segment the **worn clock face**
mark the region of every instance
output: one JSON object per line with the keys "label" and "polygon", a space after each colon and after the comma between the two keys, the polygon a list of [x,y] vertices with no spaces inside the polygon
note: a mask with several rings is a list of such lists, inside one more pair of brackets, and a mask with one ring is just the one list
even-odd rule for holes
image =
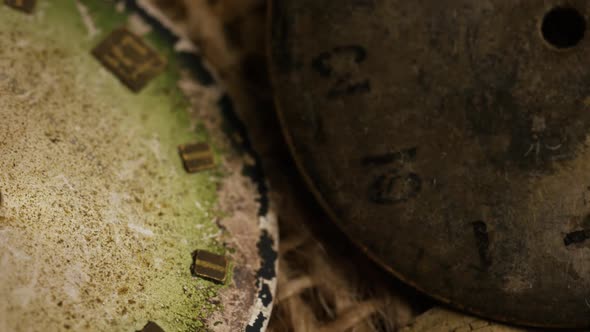
{"label": "worn clock face", "polygon": [[296,160],[315,193],[336,223],[368,254],[400,278],[440,300],[487,317],[515,323],[551,327],[590,327],[590,154],[588,135],[590,124],[590,39],[586,30],[590,4],[582,1],[507,1],[419,1],[371,0],[341,1],[287,0],[273,2],[271,67],[281,120]]}
{"label": "worn clock face", "polygon": [[242,175],[244,151],[236,151],[218,125],[224,122],[218,107],[222,92],[211,82],[189,70],[198,66],[201,76],[206,76],[196,54],[175,54],[173,42],[178,39],[158,24],[156,19],[132,1],[121,2],[56,0],[52,1],[14,0],[0,3],[0,181],[0,331],[226,331],[263,331],[272,305],[276,254],[273,239],[276,228],[256,199],[260,196],[252,179]]}

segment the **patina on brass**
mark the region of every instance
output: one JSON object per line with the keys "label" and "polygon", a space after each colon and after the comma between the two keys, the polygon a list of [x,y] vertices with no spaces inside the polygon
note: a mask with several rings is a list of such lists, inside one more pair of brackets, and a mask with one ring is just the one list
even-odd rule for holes
{"label": "patina on brass", "polygon": [[401,279],[432,296],[457,307],[493,319],[527,325],[549,327],[590,327],[590,64],[590,39],[587,35],[587,21],[590,16],[590,2],[580,0],[562,1],[464,0],[430,1],[366,0],[276,0],[272,5],[271,70],[284,132],[303,175],[333,220],[369,255]]}

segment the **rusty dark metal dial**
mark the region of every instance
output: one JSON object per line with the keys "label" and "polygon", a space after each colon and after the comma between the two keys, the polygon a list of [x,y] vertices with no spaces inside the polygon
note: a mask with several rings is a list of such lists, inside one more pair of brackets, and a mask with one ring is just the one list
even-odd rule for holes
{"label": "rusty dark metal dial", "polygon": [[281,119],[295,158],[317,196],[338,225],[371,256],[402,279],[437,298],[486,317],[521,324],[550,327],[590,327],[590,113],[590,36],[586,36],[586,24],[590,14],[590,2],[578,0],[565,1],[461,0],[434,1],[366,0],[280,0],[273,3],[271,67]]}

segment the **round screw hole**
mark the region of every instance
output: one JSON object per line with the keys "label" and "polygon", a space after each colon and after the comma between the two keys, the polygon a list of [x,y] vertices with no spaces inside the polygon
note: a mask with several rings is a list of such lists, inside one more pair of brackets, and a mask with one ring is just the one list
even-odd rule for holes
{"label": "round screw hole", "polygon": [[570,48],[576,46],[584,37],[586,30],[586,21],[580,12],[573,8],[567,7],[555,7],[545,15],[542,25],[542,34],[544,38],[548,43],[557,48],[562,49]]}

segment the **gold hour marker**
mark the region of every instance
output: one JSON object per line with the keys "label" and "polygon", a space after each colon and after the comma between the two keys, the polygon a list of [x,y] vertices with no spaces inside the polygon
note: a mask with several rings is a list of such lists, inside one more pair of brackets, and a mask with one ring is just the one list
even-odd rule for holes
{"label": "gold hour marker", "polygon": [[210,147],[207,143],[196,143],[190,144],[180,145],[178,149],[184,165],[186,171],[190,173],[194,173],[210,169],[215,167],[215,163],[214,159],[213,154]]}
{"label": "gold hour marker", "polygon": [[215,254],[207,251],[201,250],[197,250],[193,255],[193,263],[192,270],[194,274],[200,277],[214,281],[220,283],[224,283],[226,278],[228,261],[225,256]]}
{"label": "gold hour marker", "polygon": [[159,325],[151,321],[147,323],[141,331],[136,331],[139,332],[164,332],[164,331]]}
{"label": "gold hour marker", "polygon": [[92,54],[125,85],[134,92],[139,92],[152,79],[164,70],[166,63],[164,59],[154,50],[150,47],[139,37],[130,32],[126,28],[121,28],[114,31],[92,50]]}
{"label": "gold hour marker", "polygon": [[36,0],[4,0],[5,5],[24,12],[27,13],[32,13],[34,9],[36,2]]}

